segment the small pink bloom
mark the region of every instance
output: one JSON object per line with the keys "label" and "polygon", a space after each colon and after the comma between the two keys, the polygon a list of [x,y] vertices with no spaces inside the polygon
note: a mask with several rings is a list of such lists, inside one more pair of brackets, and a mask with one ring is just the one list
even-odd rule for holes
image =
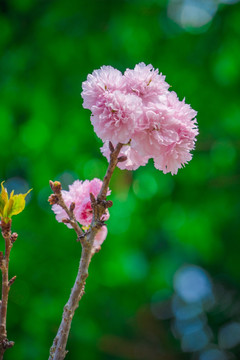
{"label": "small pink bloom", "polygon": [[[91,181],[87,180],[83,182],[78,180],[76,180],[73,184],[69,186],[69,191],[62,191],[62,195],[65,202],[68,208],[73,201],[75,203],[74,214],[77,220],[81,225],[86,226],[90,226],[92,219],[92,210],[90,197],[90,193],[97,197],[101,189],[102,181],[96,178]],[[57,221],[62,222],[63,219],[68,218],[68,216],[64,210],[58,205],[56,204],[52,206],[52,209],[56,215]],[[107,209],[105,214],[103,215],[102,220],[107,220],[109,217],[109,213]],[[66,225],[70,228],[73,227],[69,224]],[[107,194],[108,196],[110,193],[110,189]]]}
{"label": "small pink bloom", "polygon": [[102,226],[100,230],[97,233],[94,239],[94,241],[93,246],[98,249],[99,249],[102,244],[106,238],[107,234],[107,228],[106,226]]}
{"label": "small pink bloom", "polygon": [[125,143],[129,141],[134,130],[135,126],[139,119],[142,115],[142,102],[140,98],[134,95],[130,94],[125,94],[120,91],[116,90],[116,91],[105,93],[101,101],[96,105],[92,107],[92,114],[91,121],[94,127],[94,129],[99,138],[100,138],[104,141],[110,140],[113,142],[118,142]]}
{"label": "small pink bloom", "polygon": [[127,87],[128,91],[134,93],[140,97],[145,103],[149,101],[154,102],[152,101],[157,101],[158,96],[164,94],[168,90],[169,86],[165,81],[165,76],[158,73],[158,69],[154,70],[153,65],[145,65],[142,61],[142,63],[137,64],[133,70],[129,69],[125,71],[124,75],[127,81]]}
{"label": "small pink bloom", "polygon": [[167,142],[167,138],[163,132],[163,128],[162,124],[169,115],[166,109],[159,104],[150,103],[149,106],[144,106],[144,119],[141,126],[137,127],[132,137],[131,145],[133,149],[138,152],[142,157],[147,156],[151,158],[159,154],[160,146]]}
{"label": "small pink bloom", "polygon": [[[197,114],[197,112],[196,111],[192,109],[190,105],[185,103],[185,98],[181,101],[178,99],[177,94],[173,91],[167,93],[166,101],[166,105],[172,112],[172,117],[173,117],[185,123],[187,122],[188,123],[193,121],[195,124],[195,128],[197,128],[196,126],[196,122],[195,118]],[[197,130],[196,135],[199,134]]]}
{"label": "small pink bloom", "polygon": [[[91,205],[90,196],[84,200],[76,213],[76,218],[79,223],[84,226],[88,226],[91,224],[92,218],[92,209]],[[106,211],[103,215],[101,220],[103,220],[104,221],[109,219],[109,212],[107,208]]]}
{"label": "small pink bloom", "polygon": [[81,94],[84,101],[83,103],[83,107],[92,110],[92,107],[97,105],[98,103],[102,101],[102,97],[103,97],[105,93],[111,92],[117,90],[124,90],[126,86],[124,77],[120,71],[110,66],[103,66],[98,70],[94,70],[92,74],[89,74],[86,81],[82,83],[83,90]]}

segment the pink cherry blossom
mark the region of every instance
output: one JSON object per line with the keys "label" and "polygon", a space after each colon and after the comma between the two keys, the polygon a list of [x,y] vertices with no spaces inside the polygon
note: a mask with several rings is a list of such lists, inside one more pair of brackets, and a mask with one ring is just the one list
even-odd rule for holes
{"label": "pink cherry blossom", "polygon": [[134,170],[148,162],[149,158],[153,158],[155,167],[165,173],[170,172],[174,174],[192,158],[191,152],[194,148],[198,132],[196,118],[196,111],[183,101],[179,100],[175,92],[170,92],[164,76],[154,69],[152,65],[141,63],[136,65],[133,70],[127,69],[123,76],[119,71],[109,67],[103,67],[99,70],[94,71],[83,84],[83,90],[84,106],[92,111],[91,121],[97,134],[105,143],[101,150],[104,156],[109,157],[108,141],[112,142],[115,147],[118,142],[124,144],[119,155],[127,155],[127,161],[117,163],[120,169]]}
{"label": "pink cherry blossom", "polygon": [[102,96],[107,92],[111,92],[117,90],[123,91],[126,86],[125,80],[123,77],[122,73],[118,70],[110,66],[103,66],[98,70],[94,70],[92,74],[89,74],[86,81],[82,83],[83,92],[81,94],[84,101],[83,103],[83,107],[92,110],[92,107],[97,105],[102,100]]}
{"label": "pink cherry blossom", "polygon": [[[137,126],[131,140],[131,145],[134,150],[138,152],[139,155],[143,156],[153,157],[159,154],[160,146],[164,144],[168,144],[168,139],[163,132],[163,123],[168,116],[168,113],[164,106],[160,104],[151,103],[148,107],[144,107],[144,121],[142,122],[143,126]],[[168,136],[173,135],[169,133]]]}
{"label": "pink cherry blossom", "polygon": [[154,70],[153,65],[145,65],[142,61],[142,63],[137,64],[133,70],[129,69],[125,71],[124,75],[127,81],[127,87],[128,91],[134,93],[143,99],[144,103],[150,101],[150,102],[157,101],[158,96],[164,94],[168,90],[169,86],[165,81],[165,76],[158,73],[158,69]]}
{"label": "pink cherry blossom", "polygon": [[102,244],[106,238],[107,236],[107,228],[106,226],[102,226],[100,230],[97,233],[94,239],[94,241],[93,246],[97,249],[99,249]]}
{"label": "pink cherry blossom", "polygon": [[[90,225],[92,220],[92,210],[90,196],[91,192],[96,198],[100,191],[102,185],[102,181],[96,178],[91,181],[87,180],[83,182],[78,180],[76,180],[73,184],[69,186],[69,191],[62,190],[62,196],[65,204],[69,207],[72,202],[75,202],[74,214],[78,222],[82,225],[86,227]],[[68,216],[61,206],[54,204],[52,207],[52,209],[56,215],[57,221],[62,222],[62,220],[68,218]],[[109,217],[109,213],[107,209],[106,212],[101,219],[106,221]],[[66,225],[70,228],[73,227],[69,224]],[[110,191],[106,194],[109,195]]]}
{"label": "pink cherry blossom", "polygon": [[192,159],[192,154],[190,153],[195,147],[196,137],[198,134],[198,130],[195,115],[198,113],[192,109],[189,105],[185,103],[185,100],[181,101],[180,102],[175,92],[170,92],[167,97],[167,106],[169,110],[169,118],[166,117],[162,123],[162,132],[166,140],[166,144],[164,144],[162,149],[157,156],[154,156],[154,163],[156,168],[163,171],[164,173],[171,172],[172,174],[176,174],[178,170]]}
{"label": "pink cherry blossom", "polygon": [[198,131],[195,118],[196,113],[184,100],[180,102],[175,93],[168,92],[167,95],[159,98],[159,103],[151,107],[151,112],[147,108],[145,113],[147,118],[148,128],[136,131],[132,138],[131,146],[142,156],[147,156],[152,157],[156,168],[166,173],[170,172],[175,175],[180,168],[193,158],[190,151],[194,149],[196,138]]}
{"label": "pink cherry blossom", "polygon": [[92,107],[92,114],[91,121],[94,127],[94,129],[99,138],[100,138],[104,141],[111,140],[116,142],[127,143],[130,139],[135,127],[135,124],[138,122],[142,115],[142,104],[141,100],[138,96],[130,94],[125,94],[118,90],[111,92],[106,92],[102,98],[102,100]]}

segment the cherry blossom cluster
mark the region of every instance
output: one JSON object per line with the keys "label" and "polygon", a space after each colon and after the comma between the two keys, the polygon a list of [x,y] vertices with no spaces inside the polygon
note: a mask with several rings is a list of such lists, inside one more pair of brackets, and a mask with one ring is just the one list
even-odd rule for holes
{"label": "cherry blossom cluster", "polygon": [[[78,180],[74,181],[72,185],[69,185],[69,191],[63,190],[61,191],[62,197],[68,209],[74,201],[75,206],[73,211],[76,219],[83,227],[84,230],[87,230],[91,223],[92,219],[92,209],[90,197],[90,193],[97,197],[101,189],[102,185],[102,181],[96,177],[92,181],[87,180],[83,181]],[[107,227],[103,225],[97,233],[94,240],[94,247],[98,247],[102,244],[105,239],[107,235]],[[64,209],[58,204],[53,204],[52,209],[56,216],[57,222],[63,222],[64,219],[68,218],[68,216]],[[110,215],[108,209],[106,209],[106,213],[103,215],[102,220],[108,220]],[[70,223],[65,223],[69,228],[73,228]],[[109,195],[110,191],[106,194]]]}
{"label": "cherry blossom cluster", "polygon": [[169,85],[165,82],[165,77],[151,66],[141,63],[136,65],[134,69],[127,69],[124,74],[110,66],[104,66],[90,74],[82,85],[83,107],[91,111],[91,122],[97,135],[104,143],[101,152],[110,160],[109,140],[114,146],[118,143],[124,144],[119,156],[127,156],[127,160],[117,163],[121,169],[134,170],[144,165],[153,157],[155,167],[165,173],[170,172],[174,174],[193,157],[190,151],[194,149],[196,138],[198,132],[196,118],[196,112],[184,100],[180,101],[175,92],[169,90]]}

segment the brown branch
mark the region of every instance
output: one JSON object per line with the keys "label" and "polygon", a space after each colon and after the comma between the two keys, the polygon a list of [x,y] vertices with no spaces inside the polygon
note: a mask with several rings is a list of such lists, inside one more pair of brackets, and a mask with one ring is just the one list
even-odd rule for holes
{"label": "brown branch", "polygon": [[110,156],[110,160],[108,168],[105,176],[104,177],[103,183],[102,187],[98,196],[98,200],[102,200],[106,199],[108,188],[113,172],[118,162],[118,156],[123,144],[119,143],[118,143],[113,151],[111,151]]}
{"label": "brown branch", "polygon": [[[52,346],[50,350],[50,355],[48,360],[63,360],[67,354],[66,347],[72,320],[75,312],[84,293],[86,279],[88,276],[88,270],[91,259],[95,251],[93,247],[94,238],[104,223],[100,220],[108,207],[112,206],[112,201],[106,201],[106,197],[110,181],[114,170],[118,162],[118,156],[122,146],[119,142],[114,150],[112,146],[109,165],[99,194],[96,200],[92,194],[90,195],[93,212],[93,218],[89,230],[85,233],[80,234],[76,231],[77,226],[73,227],[77,234],[82,244],[82,252],[77,276],[68,301],[64,307],[61,323],[60,325]],[[79,226],[75,218],[71,218],[66,210],[65,210],[71,220]],[[61,200],[61,206],[63,207],[64,200],[55,193]]]}
{"label": "brown branch", "polygon": [[[12,240],[11,227],[11,220],[7,223],[2,219],[1,221],[2,235],[5,241],[5,254],[1,253],[0,256],[0,266],[2,274],[2,296],[0,314],[0,360],[2,360],[4,353],[6,349],[12,347],[14,344],[14,342],[8,340],[7,337],[6,322],[7,316],[8,296],[10,288],[16,277],[13,277],[9,282],[9,275],[8,273],[9,269],[9,265],[10,251],[13,244]],[[17,234],[14,232],[14,238],[17,238]]]}
{"label": "brown branch", "polygon": [[54,181],[50,181],[50,186],[54,193],[50,196],[48,200],[51,205],[56,204],[60,205],[69,217],[69,222],[75,231],[78,237],[78,238],[82,236],[84,234],[77,221],[76,220],[74,213],[75,204],[73,203],[71,204],[69,208],[68,208],[63,199],[61,191],[62,190],[61,185],[61,183],[57,181],[53,182]]}

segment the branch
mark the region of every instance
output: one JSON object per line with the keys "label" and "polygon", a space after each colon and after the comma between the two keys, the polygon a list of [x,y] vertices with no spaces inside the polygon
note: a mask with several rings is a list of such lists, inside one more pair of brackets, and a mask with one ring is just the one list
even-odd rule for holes
{"label": "branch", "polygon": [[11,234],[11,220],[7,223],[2,219],[1,221],[2,235],[5,241],[5,254],[0,253],[0,266],[2,274],[2,296],[0,314],[0,360],[2,360],[4,353],[6,349],[12,347],[14,344],[14,342],[7,339],[6,321],[7,317],[8,296],[10,287],[13,283],[16,277],[9,280],[9,275],[8,273],[9,269],[9,265],[10,251],[14,242],[17,237],[16,233]]}
{"label": "branch", "polygon": [[123,145],[124,144],[119,143],[117,144],[115,149],[111,147],[112,143],[110,142],[111,145],[109,146],[112,150],[110,153],[110,160],[108,168],[105,176],[103,182],[102,187],[98,196],[98,200],[102,200],[106,199],[106,197],[110,181],[111,178],[114,170],[118,162],[118,156]]}
{"label": "branch", "polygon": [[[64,307],[61,323],[60,325],[52,346],[50,350],[50,355],[48,360],[63,360],[67,354],[66,347],[71,325],[72,319],[82,297],[84,293],[85,283],[88,276],[88,270],[91,259],[95,251],[93,247],[94,238],[99,230],[103,225],[101,218],[107,208],[112,205],[112,201],[106,201],[106,197],[110,181],[114,170],[118,162],[118,156],[122,146],[119,142],[114,150],[112,146],[109,165],[99,194],[96,200],[92,194],[90,194],[93,213],[93,218],[89,230],[86,232],[79,235],[79,232],[77,226],[73,227],[77,234],[82,244],[82,252],[77,276],[68,301]],[[63,202],[61,206],[63,207],[64,200],[61,198]],[[67,211],[65,209],[70,219],[71,219]],[[72,218],[75,223],[76,219]]]}
{"label": "branch", "polygon": [[[112,147],[110,156],[110,160],[106,174],[104,177],[102,187],[96,200],[92,194],[90,194],[93,213],[93,218],[89,230],[84,233],[79,226],[73,214],[73,210],[69,209],[65,204],[58,186],[60,184],[50,182],[50,185],[57,197],[57,203],[65,210],[69,217],[70,222],[82,244],[82,251],[77,276],[69,298],[63,310],[62,320],[50,351],[50,355],[48,360],[63,360],[67,354],[66,347],[73,316],[84,293],[85,285],[88,274],[88,268],[92,257],[95,252],[93,246],[94,238],[103,225],[101,218],[108,207],[112,206],[112,201],[106,201],[106,199],[108,188],[113,172],[118,162],[118,155],[123,145],[119,143],[116,148]],[[57,191],[53,184],[57,185]]]}
{"label": "branch", "polygon": [[70,218],[63,222],[70,223],[79,238],[80,237],[84,234],[77,221],[76,220],[74,213],[75,203],[72,203],[69,208],[68,208],[63,199],[61,191],[62,190],[61,183],[57,181],[54,182],[50,180],[50,186],[54,193],[50,196],[48,200],[51,205],[56,204],[60,205],[64,210],[68,216]]}

